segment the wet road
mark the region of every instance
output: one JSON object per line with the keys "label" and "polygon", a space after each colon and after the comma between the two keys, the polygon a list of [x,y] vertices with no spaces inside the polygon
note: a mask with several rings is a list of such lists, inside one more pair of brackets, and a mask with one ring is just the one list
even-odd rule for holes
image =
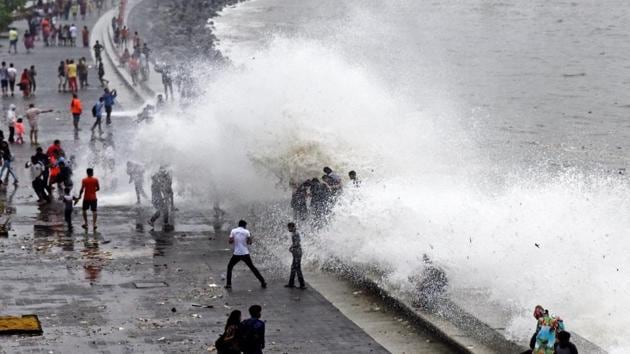
{"label": "wet road", "polygon": [[[33,54],[2,55],[2,60],[14,62],[20,71],[27,65],[35,65],[39,72],[36,97],[26,100],[17,96],[0,100],[4,113],[12,102],[18,106],[18,114],[22,115],[30,102],[41,108],[53,108],[55,112],[40,116],[40,142],[45,148],[58,137],[67,154],[76,156],[74,180],[77,186],[86,166],[94,166],[103,186],[99,211],[99,232],[76,231],[81,222],[78,208],[74,214],[75,233],[68,233],[63,226],[62,205],[57,202],[45,207],[37,207],[24,164],[34,151],[31,145],[12,146],[20,186],[0,187],[0,213],[4,219],[11,218],[11,228],[8,237],[0,237],[0,313],[4,315],[33,313],[39,316],[45,334],[38,337],[0,337],[0,353],[192,353],[207,352],[218,336],[230,311],[237,308],[245,313],[254,302],[263,306],[263,319],[267,321],[267,353],[383,353],[387,351],[315,290],[300,291],[283,288],[285,274],[279,275],[259,266],[269,283],[269,289],[261,289],[253,276],[241,264],[235,268],[232,291],[221,288],[229,253],[225,231],[216,232],[203,212],[181,205],[177,215],[177,232],[151,231],[145,222],[152,211],[149,205],[131,206],[131,187],[120,182],[121,161],[116,172],[107,170],[102,157],[106,146],[115,146],[117,156],[125,156],[135,126],[129,118],[119,116],[103,134],[92,135],[89,130],[92,120],[90,108],[101,93],[101,88],[91,86],[79,93],[85,111],[78,134],[73,133],[69,111],[70,94],[57,92],[56,69],[60,59],[90,57],[87,48],[42,48],[39,42]],[[108,73],[111,84],[121,92],[119,111],[134,104],[117,84],[115,76]],[[438,344],[426,345],[434,350],[421,352],[449,352]],[[95,83],[95,71],[91,66],[90,82]],[[91,18],[84,24],[91,26],[96,18]],[[407,324],[405,335],[413,336]],[[257,250],[255,245],[252,249],[255,262]]]}

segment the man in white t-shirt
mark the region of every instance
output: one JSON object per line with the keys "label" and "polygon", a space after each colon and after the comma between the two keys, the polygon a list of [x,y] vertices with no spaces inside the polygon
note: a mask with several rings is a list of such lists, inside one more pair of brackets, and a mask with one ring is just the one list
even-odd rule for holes
{"label": "man in white t-shirt", "polygon": [[17,74],[17,70],[14,66],[13,63],[9,63],[9,67],[7,70],[7,75],[10,92],[11,92],[11,96],[14,96],[15,82],[16,84]]}
{"label": "man in white t-shirt", "polygon": [[16,108],[15,104],[10,104],[10,106],[6,116],[6,120],[8,124],[9,130],[9,136],[8,140],[11,145],[15,141],[14,137],[15,133],[15,124],[17,121],[17,117]]}
{"label": "man in white t-shirt", "polygon": [[225,289],[231,289],[232,268],[240,261],[244,261],[260,282],[262,288],[266,288],[266,283],[264,279],[252,262],[249,252],[248,247],[252,242],[251,234],[246,228],[247,222],[243,220],[239,220],[238,227],[232,230],[229,237],[229,243],[233,245],[233,255],[230,260],[228,265]]}
{"label": "man in white t-shirt", "polygon": [[78,29],[75,24],[71,24],[71,25],[69,28],[70,37],[71,41],[71,46],[76,46],[76,41],[77,37]]}

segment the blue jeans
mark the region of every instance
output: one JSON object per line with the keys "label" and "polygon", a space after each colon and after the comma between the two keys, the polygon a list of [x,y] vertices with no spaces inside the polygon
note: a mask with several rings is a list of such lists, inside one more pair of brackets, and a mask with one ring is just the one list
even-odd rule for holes
{"label": "blue jeans", "polygon": [[15,182],[19,181],[18,180],[14,173],[12,168],[11,167],[11,161],[9,160],[4,160],[3,163],[2,167],[0,170],[0,180],[1,180],[3,175],[4,175],[5,170],[8,170],[6,177],[7,181],[10,173],[11,176],[13,176]]}

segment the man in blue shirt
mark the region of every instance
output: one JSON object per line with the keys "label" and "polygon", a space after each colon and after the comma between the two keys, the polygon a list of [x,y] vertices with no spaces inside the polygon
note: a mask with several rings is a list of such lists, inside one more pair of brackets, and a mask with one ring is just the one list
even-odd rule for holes
{"label": "man in blue shirt", "polygon": [[94,131],[94,129],[98,126],[100,134],[101,132],[102,134],[102,129],[101,124],[102,120],[102,116],[104,105],[104,97],[100,97],[98,102],[96,102],[92,109],[95,120],[95,122],[90,130]]}
{"label": "man in blue shirt", "polygon": [[102,97],[104,100],[104,105],[106,113],[106,124],[109,125],[111,124],[111,118],[112,108],[115,103],[115,98],[117,97],[117,93],[116,90],[109,90],[108,88],[104,88],[104,93]]}
{"label": "man in blue shirt", "polygon": [[242,322],[239,329],[240,337],[240,346],[244,354],[263,354],[262,350],[265,346],[265,323],[260,320],[262,309],[260,305],[254,305],[249,308],[249,312],[252,317]]}

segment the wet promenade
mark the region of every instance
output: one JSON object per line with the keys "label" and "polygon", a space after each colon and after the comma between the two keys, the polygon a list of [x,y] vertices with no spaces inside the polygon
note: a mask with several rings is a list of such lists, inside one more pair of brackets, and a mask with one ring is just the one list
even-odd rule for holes
{"label": "wet promenade", "polygon": [[[132,191],[123,175],[105,172],[101,160],[106,146],[115,145],[116,156],[126,156],[135,124],[129,117],[117,116],[103,134],[91,134],[89,128],[93,121],[90,109],[103,90],[96,84],[96,70],[90,67],[89,88],[79,92],[84,111],[80,132],[74,134],[69,112],[70,94],[57,92],[57,67],[63,59],[86,57],[92,66],[90,51],[84,48],[54,47],[45,49],[40,41],[32,54],[25,54],[22,44],[17,55],[6,53],[7,41],[3,39],[0,60],[14,63],[20,72],[25,66],[35,65],[38,71],[38,87],[34,98],[23,99],[18,91],[15,97],[0,99],[3,116],[12,103],[18,105],[18,114],[22,115],[29,103],[55,112],[40,115],[40,142],[45,149],[55,139],[60,139],[67,155],[76,155],[77,163],[73,178],[77,189],[86,166],[95,164],[95,173],[103,185],[100,200],[98,232],[83,233],[78,206],[74,213],[75,233],[68,233],[63,225],[62,205],[58,202],[42,207],[37,206],[25,163],[34,152],[32,145],[11,146],[16,157],[14,167],[20,180],[19,186],[0,187],[0,213],[11,220],[11,230],[8,237],[0,237],[0,315],[38,314],[43,327],[43,337],[0,337],[0,353],[207,353],[221,331],[227,315],[235,308],[245,313],[251,304],[260,304],[263,308],[263,319],[267,321],[267,353],[383,353],[387,351],[313,288],[304,291],[284,289],[285,275],[268,274],[264,266],[260,268],[270,285],[262,290],[255,279],[241,263],[235,270],[232,291],[223,290],[223,276],[229,255],[226,232],[214,232],[207,210],[197,210],[184,204],[178,205],[176,232],[151,231],[146,222],[152,210],[148,204],[134,206],[131,192],[127,201],[120,201],[120,190]],[[404,330],[418,343],[410,352],[448,353],[449,349],[438,343],[427,342],[407,325]],[[111,87],[119,89],[121,95],[118,110],[135,108],[123,86],[117,86],[116,74],[107,72]],[[92,17],[76,25],[92,27],[97,17]],[[122,171],[125,161],[116,160],[117,170]],[[3,117],[3,131],[8,131]],[[256,260],[256,246],[252,256]],[[24,30],[23,21],[18,26]]]}

